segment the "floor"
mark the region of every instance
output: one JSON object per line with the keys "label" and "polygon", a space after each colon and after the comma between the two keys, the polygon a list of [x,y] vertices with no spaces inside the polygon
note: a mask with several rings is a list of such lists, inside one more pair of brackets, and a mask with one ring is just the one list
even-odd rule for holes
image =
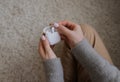
{"label": "floor", "polygon": [[[101,36],[103,40],[106,45],[115,65],[120,69],[120,0],[0,0],[0,82],[45,82],[44,70],[42,65],[42,61],[38,53],[38,44],[40,36],[42,32],[42,30],[45,26],[49,25],[50,22],[57,22],[61,20],[69,20],[75,22],[79,24],[82,23],[86,23],[92,25],[98,32]],[[57,54],[60,54],[61,50],[56,49]],[[62,47],[61,43],[60,45],[59,43],[58,47]]]}

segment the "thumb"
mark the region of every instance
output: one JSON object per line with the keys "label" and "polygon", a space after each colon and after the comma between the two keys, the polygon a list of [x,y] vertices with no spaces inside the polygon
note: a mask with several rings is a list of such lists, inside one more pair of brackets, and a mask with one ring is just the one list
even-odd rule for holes
{"label": "thumb", "polygon": [[50,46],[48,41],[44,35],[43,34],[41,38],[42,40],[43,46],[45,50],[46,53],[50,52],[52,50]]}
{"label": "thumb", "polygon": [[58,27],[55,27],[59,33],[65,35],[65,36],[69,36],[71,34],[71,30],[70,30],[66,27],[60,24],[59,25]]}

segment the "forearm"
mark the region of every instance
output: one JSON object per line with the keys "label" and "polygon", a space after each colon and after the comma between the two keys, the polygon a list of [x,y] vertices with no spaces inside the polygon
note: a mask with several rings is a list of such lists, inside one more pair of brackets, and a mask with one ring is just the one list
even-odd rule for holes
{"label": "forearm", "polygon": [[46,76],[47,82],[64,82],[63,75],[63,70],[60,59],[58,58],[54,58],[56,59],[51,59],[44,61],[44,64]]}
{"label": "forearm", "polygon": [[77,44],[72,50],[72,52],[75,57],[79,62],[80,63],[88,70],[93,81],[97,81],[98,82],[98,81],[103,82],[115,82],[114,80],[118,79],[119,76],[120,78],[119,71],[116,67],[112,65],[98,54],[91,46],[85,38],[84,40]]}

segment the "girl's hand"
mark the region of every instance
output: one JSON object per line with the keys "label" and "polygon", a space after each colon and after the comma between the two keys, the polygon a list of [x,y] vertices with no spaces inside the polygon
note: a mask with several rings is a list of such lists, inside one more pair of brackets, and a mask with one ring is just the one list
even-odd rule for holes
{"label": "girl's hand", "polygon": [[69,21],[61,21],[57,23],[52,24],[54,23],[50,24],[53,25],[55,28],[56,26],[57,31],[59,32],[62,38],[62,39],[66,41],[67,44],[68,42],[68,45],[72,48],[78,43],[84,39],[83,33],[81,28],[80,25],[74,23]]}
{"label": "girl's hand", "polygon": [[43,34],[40,40],[39,47],[39,51],[40,55],[42,58],[44,60],[56,58],[56,56],[49,44],[48,40],[47,39]]}

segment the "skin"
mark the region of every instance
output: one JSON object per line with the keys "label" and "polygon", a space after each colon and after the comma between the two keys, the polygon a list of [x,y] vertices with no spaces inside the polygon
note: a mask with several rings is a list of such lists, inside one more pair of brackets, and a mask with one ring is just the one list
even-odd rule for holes
{"label": "skin", "polygon": [[[78,43],[84,39],[84,36],[81,28],[80,25],[74,23],[69,21],[62,21],[58,22],[59,26],[57,27],[54,26],[54,23],[51,23],[50,25],[55,27],[58,32],[60,33],[62,40],[67,41],[68,44],[70,48],[72,48]],[[52,48],[49,44],[48,40],[47,39],[43,34],[42,36],[39,43],[39,51],[40,55],[42,58],[44,60],[56,58],[56,56]]]}

